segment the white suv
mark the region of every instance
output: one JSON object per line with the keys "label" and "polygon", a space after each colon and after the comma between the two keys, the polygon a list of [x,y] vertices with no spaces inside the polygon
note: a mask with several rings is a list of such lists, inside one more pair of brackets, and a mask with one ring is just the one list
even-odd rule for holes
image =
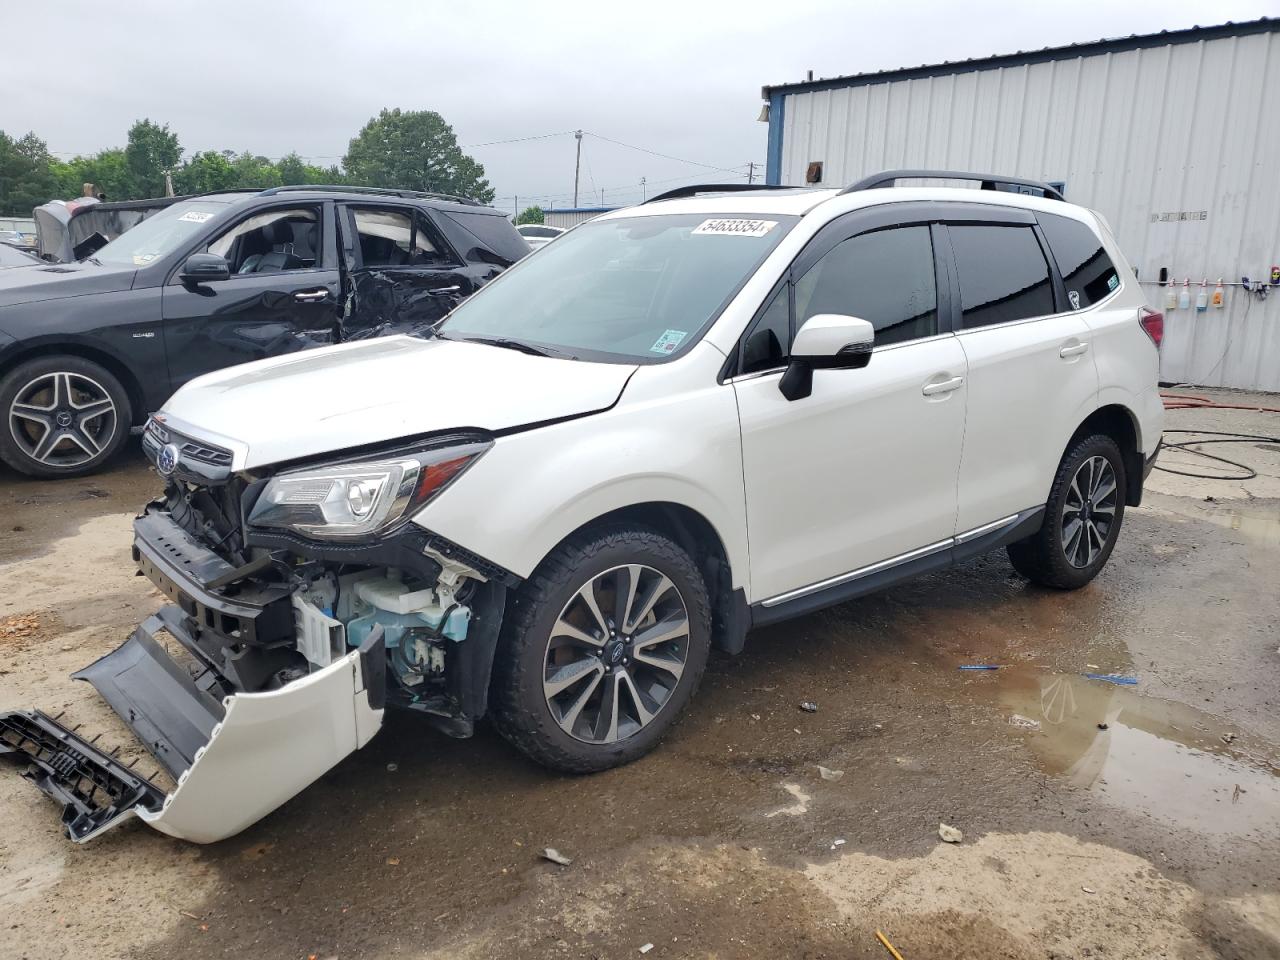
{"label": "white suv", "polygon": [[[1046,587],[1079,588],[1100,572],[1117,540],[1125,506],[1138,503],[1162,433],[1156,357],[1161,330],[1103,220],[1040,183],[950,172],[895,171],[843,190],[686,188],[579,226],[457,307],[429,340],[391,337],[274,358],[206,375],[181,389],[149,423],[143,444],[169,486],[136,522],[134,559],[174,601],[117,651],[84,672],[179,781],[176,791],[143,795],[132,811],[168,833],[196,840],[220,839],[265,814],[375,735],[389,706],[415,711],[460,737],[484,714],[523,752],[556,770],[596,771],[641,757],[668,731],[695,692],[713,645],[736,654],[751,627],[816,610],[1005,545],[1016,570]],[[887,188],[907,177],[985,180],[983,187]],[[193,662],[178,672],[153,636],[171,632]],[[104,829],[116,813],[67,818],[78,840]]]}

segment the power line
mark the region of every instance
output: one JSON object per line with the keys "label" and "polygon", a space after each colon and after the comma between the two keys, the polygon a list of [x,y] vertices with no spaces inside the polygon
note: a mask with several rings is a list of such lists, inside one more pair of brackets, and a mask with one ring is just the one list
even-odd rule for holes
{"label": "power line", "polygon": [[643,147],[599,135],[588,131],[583,131],[588,135],[607,142],[660,158],[723,172],[737,172],[734,168],[724,167],[669,155]]}

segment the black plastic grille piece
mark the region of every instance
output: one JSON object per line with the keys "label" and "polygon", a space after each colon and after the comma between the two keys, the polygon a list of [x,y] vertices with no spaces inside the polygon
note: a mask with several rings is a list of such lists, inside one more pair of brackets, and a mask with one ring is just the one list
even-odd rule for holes
{"label": "black plastic grille piece", "polygon": [[62,822],[71,840],[80,841],[88,838],[140,806],[150,811],[162,809],[165,793],[156,786],[39,711],[15,711],[0,714],[0,757],[27,767],[22,774],[63,808]]}

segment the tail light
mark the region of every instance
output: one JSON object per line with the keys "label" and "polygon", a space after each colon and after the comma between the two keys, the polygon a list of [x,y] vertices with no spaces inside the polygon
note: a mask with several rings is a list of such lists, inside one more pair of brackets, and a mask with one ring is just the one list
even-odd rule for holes
{"label": "tail light", "polygon": [[1144,306],[1140,310],[1139,318],[1140,324],[1158,350],[1162,341],[1164,329],[1164,316],[1162,312]]}

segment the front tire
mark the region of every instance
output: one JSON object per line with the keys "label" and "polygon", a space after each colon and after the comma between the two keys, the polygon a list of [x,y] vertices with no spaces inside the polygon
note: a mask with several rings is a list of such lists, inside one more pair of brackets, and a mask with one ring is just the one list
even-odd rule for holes
{"label": "front tire", "polygon": [[96,471],[120,449],[127,439],[132,420],[132,410],[128,394],[116,377],[97,363],[75,356],[39,357],[18,365],[0,380],[0,414],[5,420],[0,426],[0,459],[17,471],[36,478],[78,477]]}
{"label": "front tire", "polygon": [[612,527],[574,537],[555,549],[517,591],[508,610],[494,671],[493,718],[500,733],[527,756],[554,770],[579,773],[600,771],[635,760],[653,748],[670,730],[693,695],[705,670],[710,648],[710,605],[706,584],[692,559],[676,544],[657,532],[640,528]]}
{"label": "front tire", "polygon": [[1019,574],[1040,585],[1057,589],[1076,589],[1090,582],[1106,563],[1117,541],[1124,514],[1126,481],[1124,462],[1119,447],[1111,437],[1096,433],[1074,443],[1063,457],[1053,483],[1041,528],[1034,534],[1007,547],[1008,557]]}

